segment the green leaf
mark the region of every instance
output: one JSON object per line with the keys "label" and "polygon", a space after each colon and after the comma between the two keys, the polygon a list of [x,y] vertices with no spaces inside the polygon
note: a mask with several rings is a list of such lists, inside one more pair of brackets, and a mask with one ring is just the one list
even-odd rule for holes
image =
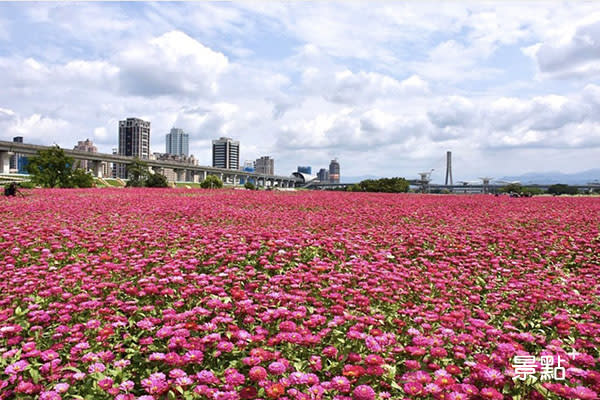
{"label": "green leaf", "polygon": [[32,368],[28,370],[29,374],[31,377],[34,383],[34,384],[38,384],[41,378],[41,376],[38,370],[34,368]]}
{"label": "green leaf", "polygon": [[69,371],[77,373],[81,373],[82,372],[78,369],[74,367],[70,366],[67,366],[62,368],[63,371]]}

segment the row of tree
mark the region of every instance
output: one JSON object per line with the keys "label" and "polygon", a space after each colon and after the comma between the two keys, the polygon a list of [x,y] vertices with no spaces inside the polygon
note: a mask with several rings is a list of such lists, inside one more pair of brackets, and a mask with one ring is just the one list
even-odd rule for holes
{"label": "row of tree", "polygon": [[[404,178],[392,178],[370,179],[361,181],[360,183],[350,186],[345,190],[355,192],[375,192],[398,193],[409,192],[409,182]],[[547,192],[538,187],[528,187],[515,183],[504,186],[499,191],[503,193],[510,193],[528,196],[545,194],[546,193],[556,195],[573,195],[578,193],[577,187],[564,184],[556,184],[549,186]]]}
{"label": "row of tree", "polygon": [[577,187],[564,184],[556,184],[549,186],[546,192],[538,187],[531,187],[523,186],[517,183],[513,183],[505,186],[499,190],[503,193],[511,193],[527,195],[529,196],[534,195],[539,195],[547,193],[554,195],[575,195],[579,192]]}
{"label": "row of tree", "polygon": [[371,179],[361,181],[361,182],[348,187],[347,190],[354,192],[374,192],[397,193],[401,193],[408,192],[409,188],[409,182],[404,178],[395,177],[391,178]]}

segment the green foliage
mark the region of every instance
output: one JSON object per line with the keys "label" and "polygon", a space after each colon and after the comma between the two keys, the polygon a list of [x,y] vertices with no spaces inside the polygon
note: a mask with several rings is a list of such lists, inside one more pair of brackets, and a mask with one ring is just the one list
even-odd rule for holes
{"label": "green foliage", "polygon": [[255,185],[251,182],[247,181],[244,185],[245,188],[251,190],[256,190],[256,189]]}
{"label": "green foliage", "polygon": [[145,186],[148,187],[160,187],[164,188],[169,186],[166,176],[163,175],[158,173],[154,173],[149,175],[145,182]]}
{"label": "green foliage", "polygon": [[544,194],[544,192],[541,188],[535,187],[525,187],[518,183],[511,183],[499,189],[499,192],[504,193],[515,193],[521,195],[527,196],[540,195]]}
{"label": "green foliage", "polygon": [[351,186],[346,190],[351,191],[377,192],[396,193],[403,193],[408,192],[409,186],[409,182],[404,178],[396,177],[391,178],[383,178],[375,180],[372,179],[364,180],[357,184]]}
{"label": "green foliage", "polygon": [[19,187],[26,189],[32,189],[36,187],[36,186],[33,182],[29,181],[18,182]]}
{"label": "green foliage", "polygon": [[145,184],[150,174],[147,163],[144,162],[136,158],[132,164],[127,165],[127,171],[128,181],[126,185],[128,187],[141,187],[145,186]]}
{"label": "green foliage", "polygon": [[63,149],[56,145],[55,146],[39,151],[36,156],[30,158],[27,166],[27,170],[31,176],[31,182],[27,183],[33,187],[37,185],[44,187],[55,188],[55,187],[66,188],[89,188],[94,186],[94,179],[92,175],[80,168],[73,168],[74,164],[74,159],[66,155]]}
{"label": "green foliage", "polygon": [[90,188],[94,186],[94,178],[92,174],[80,168],[76,168],[78,169],[73,170],[70,179],[70,183],[68,187],[81,188]]}
{"label": "green foliage", "polygon": [[578,191],[577,187],[566,185],[568,184],[554,184],[556,185],[551,185],[548,189],[548,193],[555,195],[560,195],[564,194],[573,195],[578,193]]}
{"label": "green foliage", "polygon": [[73,173],[74,158],[68,157],[57,144],[47,149],[39,150],[36,156],[31,157],[27,166],[27,170],[31,177],[31,181],[36,185],[52,188],[59,187],[71,187],[71,177]]}
{"label": "green foliage", "polygon": [[222,188],[223,186],[223,182],[217,176],[213,175],[209,175],[201,182],[200,186],[203,188]]}
{"label": "green foliage", "polygon": [[520,193],[523,191],[523,187],[521,184],[517,183],[512,183],[505,186],[501,187],[499,191],[503,193]]}
{"label": "green foliage", "polygon": [[540,195],[544,194],[544,190],[538,187],[524,187],[523,189],[523,193],[527,195]]}

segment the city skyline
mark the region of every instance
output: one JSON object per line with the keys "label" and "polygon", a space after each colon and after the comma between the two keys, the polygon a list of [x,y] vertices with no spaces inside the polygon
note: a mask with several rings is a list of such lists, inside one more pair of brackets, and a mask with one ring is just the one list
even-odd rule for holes
{"label": "city skyline", "polygon": [[241,141],[240,159],[255,159],[267,153],[277,160],[277,171],[291,173],[299,165],[326,166],[332,158],[342,159],[344,176],[368,175],[417,177],[417,173],[434,168],[442,181],[445,151],[453,150],[453,174],[463,179],[557,170],[568,173],[595,168],[600,140],[600,91],[597,35],[600,19],[595,3],[486,4],[466,3],[372,3],[368,5],[320,3],[215,4],[207,3],[0,4],[0,82],[5,89],[0,95],[0,130],[3,141],[22,135],[31,143],[58,144],[66,148],[88,136],[106,154],[117,144],[118,121],[132,115],[153,123],[150,153],[165,149],[164,137],[174,125],[189,134],[190,153],[197,155],[199,164],[210,165],[211,140],[224,135]]}

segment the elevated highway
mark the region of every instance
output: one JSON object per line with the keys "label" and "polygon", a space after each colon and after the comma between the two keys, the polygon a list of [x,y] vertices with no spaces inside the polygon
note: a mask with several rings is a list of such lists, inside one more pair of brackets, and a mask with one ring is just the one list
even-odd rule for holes
{"label": "elevated highway", "polygon": [[[222,181],[239,185],[241,179],[254,179],[258,186],[265,186],[294,187],[298,179],[292,176],[271,175],[205,166],[196,165],[170,160],[160,160],[142,159],[146,164],[154,170],[158,172],[164,169],[172,169],[177,173],[178,181],[185,182],[196,182],[206,179],[207,175],[217,175]],[[102,163],[112,163],[128,165],[135,161],[133,157],[102,153],[94,153],[67,149],[63,149],[66,155],[80,161],[88,161],[95,176],[102,179]],[[0,141],[0,174],[9,174],[9,160],[11,155],[16,154],[27,156],[36,155],[38,151],[48,149],[49,146],[4,141]]]}

